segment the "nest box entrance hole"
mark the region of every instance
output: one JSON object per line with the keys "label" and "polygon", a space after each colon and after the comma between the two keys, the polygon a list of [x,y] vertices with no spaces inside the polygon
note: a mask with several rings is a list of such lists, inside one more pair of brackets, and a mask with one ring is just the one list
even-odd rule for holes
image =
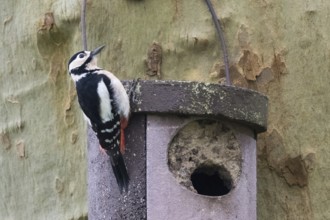
{"label": "nest box entrance hole", "polygon": [[220,196],[225,195],[231,191],[232,187],[232,181],[228,171],[224,168],[210,165],[202,165],[204,166],[197,167],[191,175],[191,181],[194,188],[197,192],[198,194],[210,196]]}

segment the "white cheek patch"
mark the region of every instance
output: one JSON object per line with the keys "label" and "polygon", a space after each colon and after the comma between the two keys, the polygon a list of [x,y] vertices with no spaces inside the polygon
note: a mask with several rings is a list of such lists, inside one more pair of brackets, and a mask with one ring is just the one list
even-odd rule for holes
{"label": "white cheek patch", "polygon": [[71,71],[71,70],[81,66],[86,60],[87,59],[80,59],[77,57],[76,59],[69,64],[69,71]]}
{"label": "white cheek patch", "polygon": [[93,57],[92,59],[87,65],[86,69],[88,70],[92,70],[97,68],[97,61],[96,57]]}
{"label": "white cheek patch", "polygon": [[84,54],[85,52],[85,56],[83,58],[79,58],[79,54],[69,65],[69,71],[71,71],[71,70],[79,67],[83,65],[84,63],[88,58],[90,54],[90,51],[85,51]]}

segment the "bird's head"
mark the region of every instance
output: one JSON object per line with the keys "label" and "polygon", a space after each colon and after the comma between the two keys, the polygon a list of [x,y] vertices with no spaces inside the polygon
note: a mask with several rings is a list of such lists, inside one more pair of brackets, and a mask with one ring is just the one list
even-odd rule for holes
{"label": "bird's head", "polygon": [[91,51],[82,51],[78,52],[71,57],[68,63],[68,69],[70,74],[79,75],[87,72],[94,69],[97,69],[97,61],[95,56],[102,51],[102,49],[106,46],[104,45],[103,45]]}

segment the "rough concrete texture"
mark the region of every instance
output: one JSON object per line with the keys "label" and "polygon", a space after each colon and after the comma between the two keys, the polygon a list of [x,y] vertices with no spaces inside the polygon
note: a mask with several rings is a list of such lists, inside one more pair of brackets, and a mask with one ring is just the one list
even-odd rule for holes
{"label": "rough concrete texture", "polygon": [[170,143],[168,149],[168,163],[170,171],[173,173],[179,183],[186,187],[194,192],[196,192],[191,180],[191,175],[197,167],[208,166],[215,166],[219,169],[218,173],[228,172],[229,176],[226,178],[230,179],[230,187],[235,187],[239,178],[241,171],[241,163],[242,157],[241,150],[241,146],[235,135],[235,131],[219,121],[201,119],[201,120],[192,121],[179,130]]}
{"label": "rough concrete texture", "polygon": [[147,215],[149,220],[170,219],[195,220],[206,219],[212,220],[225,219],[232,220],[236,219],[241,220],[252,220],[256,218],[256,142],[252,131],[237,125],[231,125],[235,132],[237,139],[242,147],[242,163],[241,174],[236,186],[226,195],[219,197],[202,196],[191,191],[180,185],[169,169],[168,164],[168,147],[172,139],[178,131],[185,125],[195,119],[192,118],[171,116],[147,116],[147,182],[148,186],[147,191]]}
{"label": "rough concrete texture", "polygon": [[[258,133],[266,130],[267,126],[268,100],[266,96],[252,90],[241,88],[210,83],[179,81],[139,80],[135,86],[134,95],[134,101],[131,106],[133,112],[140,112],[145,113],[187,115],[200,115],[237,121],[250,127]],[[132,82],[125,82],[128,84]]]}
{"label": "rough concrete texture", "polygon": [[109,157],[101,152],[99,149],[99,143],[94,132],[89,127],[88,132],[89,143],[88,148],[88,218],[92,220],[127,220],[146,219],[146,168],[145,137],[145,115],[138,115],[131,118],[129,125],[126,130],[126,151],[124,158],[130,178],[129,189],[127,193],[120,194],[118,186],[111,167]]}

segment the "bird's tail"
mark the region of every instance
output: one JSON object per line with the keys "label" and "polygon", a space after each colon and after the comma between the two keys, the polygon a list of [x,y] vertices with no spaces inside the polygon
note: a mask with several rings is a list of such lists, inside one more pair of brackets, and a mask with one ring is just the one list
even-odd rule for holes
{"label": "bird's tail", "polygon": [[118,185],[121,193],[122,193],[124,189],[126,193],[127,191],[128,193],[129,178],[128,174],[123,157],[121,153],[119,151],[119,154],[115,155],[116,156],[109,154],[113,171]]}

